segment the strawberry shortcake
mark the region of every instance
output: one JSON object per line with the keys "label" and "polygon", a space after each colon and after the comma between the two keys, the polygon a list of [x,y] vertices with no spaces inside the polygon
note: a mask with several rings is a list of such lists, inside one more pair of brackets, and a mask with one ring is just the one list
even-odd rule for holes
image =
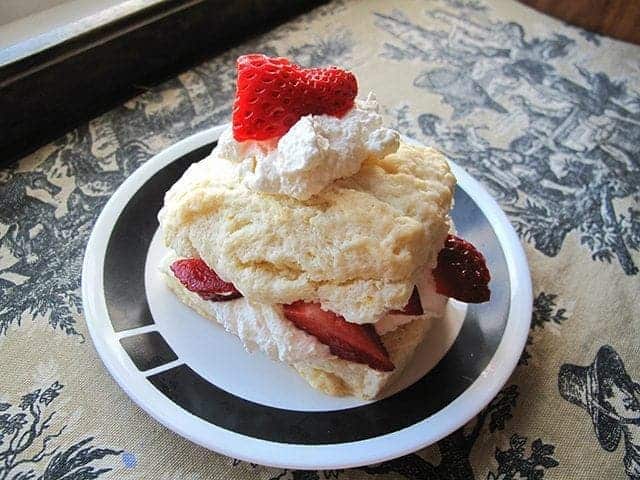
{"label": "strawberry shortcake", "polygon": [[170,251],[160,268],[169,287],[182,302],[240,338],[248,350],[258,350],[295,368],[313,387],[332,395],[355,395],[367,399],[375,397],[400,374],[427,333],[432,321],[442,316],[449,296],[469,303],[489,300],[489,273],[482,255],[469,243],[453,235],[450,213],[456,181],[444,156],[435,149],[406,144],[395,131],[384,126],[374,95],[358,100],[356,78],[352,73],[335,67],[304,69],[285,59],[255,54],[239,57],[237,87],[231,126],[224,132],[209,157],[193,165],[167,193],[159,218],[164,241]]}

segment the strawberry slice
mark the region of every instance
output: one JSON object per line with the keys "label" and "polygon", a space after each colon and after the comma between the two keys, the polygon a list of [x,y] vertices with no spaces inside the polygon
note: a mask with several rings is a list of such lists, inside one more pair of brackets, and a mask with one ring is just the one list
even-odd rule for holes
{"label": "strawberry slice", "polygon": [[352,73],[335,67],[306,69],[292,63],[286,58],[273,58],[260,54],[241,55],[237,60],[237,75],[236,96],[233,108],[232,121],[234,138],[238,141],[253,140],[264,140],[281,137],[303,116],[311,114],[323,114],[341,117],[353,107],[357,91],[357,81]]}
{"label": "strawberry slice", "polygon": [[321,342],[329,346],[331,353],[345,360],[366,364],[372,368],[381,371],[392,371],[395,367],[391,361],[386,350],[372,324],[361,325],[348,322],[341,316],[329,311],[322,310],[320,304],[298,301],[291,304],[283,305],[284,315],[299,328],[314,336]]}
{"label": "strawberry slice", "polygon": [[423,315],[424,313],[419,293],[417,286],[414,287],[412,294],[406,306],[401,310],[393,310],[389,313],[395,314],[413,315]]}
{"label": "strawberry slice", "polygon": [[227,301],[242,297],[242,294],[237,290],[233,284],[222,280],[202,259],[191,258],[178,260],[172,263],[170,267],[176,278],[190,291],[196,293],[205,300],[218,301]]}
{"label": "strawberry slice", "polygon": [[454,235],[448,235],[443,248],[439,253],[437,265],[433,272],[436,285],[436,291],[440,294],[469,303],[481,303],[490,300],[490,290],[488,286],[491,277],[483,255],[470,243]]}

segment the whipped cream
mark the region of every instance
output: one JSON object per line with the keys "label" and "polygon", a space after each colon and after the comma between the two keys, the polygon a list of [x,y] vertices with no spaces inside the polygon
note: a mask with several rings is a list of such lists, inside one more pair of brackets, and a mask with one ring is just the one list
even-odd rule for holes
{"label": "whipped cream", "polygon": [[375,96],[371,92],[364,101],[356,100],[354,108],[341,118],[328,115],[308,115],[299,119],[284,136],[277,140],[236,142],[230,128],[223,133],[213,154],[227,159],[237,164],[239,177],[247,188],[265,193],[286,195],[304,201],[323,190],[337,179],[348,177],[358,172],[363,162],[369,157],[380,158],[395,152],[399,145],[399,134],[394,130],[384,127]]}
{"label": "whipped cream", "polygon": [[246,298],[242,298],[227,302],[217,302],[205,301],[198,298],[202,303],[202,307],[222,325],[227,332],[234,334],[240,338],[247,351],[261,350],[271,358],[292,364],[299,363],[312,363],[334,357],[331,353],[328,346],[320,342],[314,337],[299,329],[284,317],[281,307],[273,305],[260,304],[249,302]]}

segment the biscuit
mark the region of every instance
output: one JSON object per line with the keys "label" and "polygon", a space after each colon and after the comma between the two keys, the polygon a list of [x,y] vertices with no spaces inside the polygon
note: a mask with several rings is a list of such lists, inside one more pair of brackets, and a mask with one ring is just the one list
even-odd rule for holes
{"label": "biscuit", "polygon": [[159,215],[165,243],[181,257],[200,257],[225,280],[231,282],[251,301],[267,304],[285,304],[300,300],[315,302],[355,323],[372,323],[390,310],[404,307],[412,291],[416,276],[426,267],[434,266],[451,224],[448,215],[452,204],[455,179],[444,156],[434,149],[402,143],[397,152],[380,159],[368,159],[356,175],[339,180],[309,200],[301,201],[285,196],[265,194],[249,190],[239,181],[234,165],[214,151],[208,158],[191,166],[180,180],[166,194],[164,207]]}

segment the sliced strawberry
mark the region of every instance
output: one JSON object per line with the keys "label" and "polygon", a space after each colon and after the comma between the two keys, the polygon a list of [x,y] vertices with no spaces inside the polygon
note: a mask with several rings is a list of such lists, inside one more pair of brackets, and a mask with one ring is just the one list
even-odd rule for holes
{"label": "sliced strawberry", "polygon": [[188,290],[198,294],[203,300],[220,301],[227,301],[242,297],[242,294],[237,290],[233,284],[222,280],[202,259],[191,258],[174,261],[170,268],[175,276]]}
{"label": "sliced strawberry", "polygon": [[419,293],[417,286],[414,287],[412,294],[408,302],[402,310],[392,310],[391,313],[393,314],[416,315],[423,315],[424,313]]}
{"label": "sliced strawberry", "polygon": [[444,248],[439,252],[437,265],[433,272],[436,285],[436,291],[440,294],[469,303],[481,303],[490,300],[490,290],[488,286],[491,277],[483,255],[470,243],[454,235],[449,235],[446,240]]}
{"label": "sliced strawberry", "polygon": [[239,57],[237,61],[237,77],[236,96],[233,108],[232,121],[234,138],[238,141],[253,140],[263,140],[282,137],[303,115],[314,114],[325,114],[341,117],[352,108],[357,91],[357,81],[352,73],[335,67],[306,69],[292,63],[284,58],[273,58],[260,54],[251,54]]}
{"label": "sliced strawberry", "polygon": [[320,304],[298,301],[291,304],[283,305],[284,315],[299,328],[314,336],[321,342],[329,346],[332,353],[340,358],[358,363],[366,364],[372,368],[381,371],[392,371],[395,367],[391,361],[386,350],[372,324],[361,325],[348,322],[341,316],[329,311],[322,310]]}

